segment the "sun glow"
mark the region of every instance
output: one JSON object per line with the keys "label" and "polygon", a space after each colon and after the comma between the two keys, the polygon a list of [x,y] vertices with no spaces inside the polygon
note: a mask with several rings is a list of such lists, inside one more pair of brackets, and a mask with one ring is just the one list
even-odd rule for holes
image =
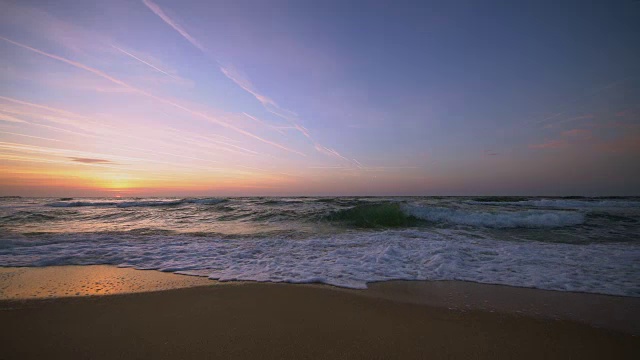
{"label": "sun glow", "polygon": [[118,173],[116,174],[105,174],[99,182],[102,188],[113,190],[125,190],[134,187],[134,180],[131,176],[127,174]]}

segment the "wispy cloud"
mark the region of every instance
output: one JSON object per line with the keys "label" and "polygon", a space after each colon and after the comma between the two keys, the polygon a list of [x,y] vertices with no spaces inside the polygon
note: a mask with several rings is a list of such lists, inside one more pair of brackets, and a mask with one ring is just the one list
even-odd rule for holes
{"label": "wispy cloud", "polygon": [[568,147],[571,144],[575,144],[575,143],[588,141],[593,140],[592,131],[588,129],[571,129],[560,133],[560,139],[558,139],[539,144],[529,145],[529,148],[536,149],[555,149]]}
{"label": "wispy cloud", "polygon": [[635,119],[636,120],[640,119],[640,115],[637,109],[629,108],[631,109],[627,109],[619,111],[615,113],[615,116],[618,117],[631,120]]}
{"label": "wispy cloud", "polygon": [[[300,132],[312,142],[316,150],[324,154],[340,159],[350,161],[333,149],[330,149],[316,142],[305,128],[298,124],[298,117],[296,113],[281,107],[271,98],[259,92],[246,75],[241,72],[231,64],[223,66],[216,60],[220,67],[221,72],[241,88],[253,96],[264,106],[266,110],[290,122],[294,128]],[[150,0],[142,0],[147,7],[181,35],[194,46],[206,54],[209,53],[206,48],[183,28],[173,19],[159,6]]]}
{"label": "wispy cloud", "polygon": [[228,67],[220,67],[221,72],[228,78],[230,79],[240,87],[255,97],[264,107],[272,106],[277,108],[278,106],[273,100],[268,97],[257,92],[254,87],[252,83],[240,72],[236,68],[231,65],[226,66]]}
{"label": "wispy cloud", "polygon": [[49,138],[37,136],[30,135],[12,132],[4,131],[0,131],[0,133],[29,138],[42,140],[59,142],[63,142],[62,140]]}
{"label": "wispy cloud", "polygon": [[604,152],[613,153],[633,153],[635,154],[640,153],[640,134],[627,134],[618,139],[597,144],[597,148]]}
{"label": "wispy cloud", "polygon": [[585,120],[590,120],[595,118],[595,114],[585,114],[583,115],[571,117],[551,123],[544,126],[544,128],[551,128],[559,126],[559,125],[567,123],[580,121]]}
{"label": "wispy cloud", "polygon": [[565,137],[569,137],[587,139],[591,138],[592,134],[591,130],[585,129],[570,129],[572,130],[565,131],[560,134]]}
{"label": "wispy cloud", "polygon": [[537,124],[545,124],[544,127],[551,127],[560,123],[567,121],[568,120],[563,120],[554,122],[552,121],[569,112],[567,108],[573,105],[578,104],[599,94],[603,92],[608,91],[625,83],[632,79],[631,77],[621,79],[617,80],[600,87],[593,89],[587,89],[581,94],[575,97],[571,100],[559,106],[559,108],[564,108],[565,110],[560,111],[553,114],[545,117],[535,122]]}
{"label": "wispy cloud", "polygon": [[536,149],[552,149],[563,148],[567,146],[568,144],[569,143],[565,140],[561,139],[562,140],[554,140],[543,143],[529,145],[529,148]]}
{"label": "wispy cloud", "polygon": [[155,95],[130,85],[123,81],[109,75],[99,70],[75,61],[71,60],[52,54],[43,51],[14,41],[1,36],[0,39],[4,40],[10,43],[42,55],[68,64],[81,69],[88,71],[134,92],[182,110],[194,116],[211,122],[240,133],[244,135],[281,149],[290,152],[305,156],[302,152],[297,151],[275,142],[265,139],[247,131],[208,115],[198,111],[192,110],[184,106],[172,101]]}
{"label": "wispy cloud", "polygon": [[2,11],[0,14],[0,22],[9,26],[13,26],[20,27],[22,35],[33,35],[44,38],[62,47],[68,52],[88,58],[92,58],[96,59],[103,58],[106,53],[111,50],[105,44],[109,43],[109,39],[101,34],[89,28],[80,26],[64,21],[44,10],[35,6],[34,2],[24,1],[1,1]]}
{"label": "wispy cloud", "polygon": [[[13,104],[0,103],[0,111],[27,119],[24,123],[34,126],[46,127],[58,131],[77,134],[83,136],[95,136],[96,133],[100,133],[105,131],[108,125],[96,122],[87,117],[72,113],[64,110],[27,102],[16,99],[0,96],[0,100],[6,101]],[[82,133],[44,124],[33,120],[44,121],[63,126],[71,126],[84,132]]]}
{"label": "wispy cloud", "polygon": [[317,143],[315,143],[315,149],[320,152],[329,156],[333,157],[337,159],[343,160],[347,162],[351,162],[351,160],[343,156],[335,150],[330,148],[325,147]]}
{"label": "wispy cloud", "polygon": [[73,157],[69,157],[69,159],[75,162],[87,164],[113,164],[115,163],[109,160],[96,158],[89,158]]}
{"label": "wispy cloud", "polygon": [[[220,135],[212,134],[205,136],[197,134],[191,134],[200,138],[202,140],[196,140],[187,136],[188,132],[169,128],[156,127],[152,136],[141,137],[133,135],[131,131],[122,133],[118,127],[111,126],[102,121],[94,122],[88,117],[65,110],[6,97],[0,97],[0,100],[8,101],[8,105],[0,103],[0,111],[6,111],[33,119],[50,121],[56,124],[77,126],[86,125],[96,132],[87,133],[69,130],[67,129],[35,122],[27,123],[31,126],[42,127],[55,131],[73,135],[92,138],[93,143],[101,137],[111,142],[114,137],[126,139],[126,144],[135,143],[146,143],[162,140],[158,143],[161,148],[166,148],[169,142],[179,140],[178,146],[183,147],[185,146],[193,151],[201,148],[203,153],[210,155],[212,150],[217,152],[221,150],[236,154],[254,156],[260,153],[232,144],[234,140]],[[187,155],[175,151],[171,152],[158,150],[153,150],[127,145],[120,145],[119,149],[127,149],[143,153],[198,161],[214,163],[220,163],[209,156],[205,158]],[[61,142],[57,139],[38,137],[26,134],[4,132],[11,135],[49,141]],[[27,109],[9,107],[10,103]],[[47,115],[53,113],[64,117]]]}
{"label": "wispy cloud", "polygon": [[352,160],[356,165],[357,167],[361,169],[365,168],[365,166],[357,160],[356,159],[352,159]]}
{"label": "wispy cloud", "polygon": [[45,110],[63,115],[67,117],[77,118],[81,120],[88,120],[87,118],[69,111],[40,104],[33,103],[9,97],[4,96],[0,96],[0,99],[5,101],[27,106],[40,109]]}
{"label": "wispy cloud", "polygon": [[8,114],[2,113],[0,113],[0,121],[4,121],[16,123],[27,123],[26,121],[22,120]]}
{"label": "wispy cloud", "polygon": [[[178,162],[164,161],[154,157],[153,159],[128,156],[121,156],[90,152],[85,151],[71,150],[57,147],[39,146],[7,142],[0,141],[0,154],[5,155],[12,155],[6,152],[14,152],[35,155],[46,158],[60,158],[72,163],[77,162],[71,159],[111,159],[110,163],[98,162],[94,162],[93,165],[108,166],[117,162],[122,163],[134,163],[140,166],[146,166],[151,163],[171,166],[171,168],[176,167],[187,168],[191,170],[198,169],[208,171],[229,171],[225,168],[204,166],[200,166]],[[39,137],[39,139],[54,141],[58,143],[68,143],[64,141]]]}
{"label": "wispy cloud", "polygon": [[294,112],[280,107],[274,100],[267,96],[258,92],[252,82],[248,79],[249,78],[232,65],[227,65],[225,66],[220,66],[220,70],[224,75],[235,83],[244,90],[255,97],[263,106],[267,111],[295,125],[298,130],[302,132],[305,136],[309,137],[308,132],[303,132],[297,123],[298,119],[298,115]]}
{"label": "wispy cloud", "polygon": [[357,171],[378,172],[395,171],[405,169],[419,169],[419,166],[377,166],[365,167],[343,166],[309,166],[308,169],[317,169],[326,170],[330,169],[346,171]]}
{"label": "wispy cloud", "polygon": [[262,124],[264,126],[274,130],[281,134],[284,134],[280,127],[272,126],[274,125],[269,124],[265,121],[256,117],[246,113],[247,112],[243,112],[242,114],[258,123]]}
{"label": "wispy cloud", "polygon": [[151,0],[142,0],[143,3],[153,12],[158,16],[166,23],[170,26],[197,48],[206,53],[206,49],[194,38],[180,25],[165,13],[166,12]]}
{"label": "wispy cloud", "polygon": [[112,47],[126,55],[146,65],[159,72],[176,80],[180,81],[182,79],[180,79],[175,76],[144,60],[121,48],[114,45],[112,45]]}

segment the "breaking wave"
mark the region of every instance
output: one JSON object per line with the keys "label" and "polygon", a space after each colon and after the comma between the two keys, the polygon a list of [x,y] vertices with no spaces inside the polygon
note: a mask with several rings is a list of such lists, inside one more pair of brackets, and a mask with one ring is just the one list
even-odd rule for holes
{"label": "breaking wave", "polygon": [[482,205],[509,205],[535,207],[580,209],[597,208],[636,208],[640,207],[640,201],[605,200],[591,200],[587,199],[583,200],[563,199],[539,199],[535,200],[505,201],[481,201],[473,200]]}
{"label": "breaking wave", "polygon": [[413,205],[407,205],[402,208],[410,215],[420,219],[432,222],[441,222],[464,225],[488,227],[501,228],[514,228],[518,227],[533,228],[537,228],[573,226],[581,224],[585,222],[585,218],[584,214],[578,212],[562,211],[544,211],[534,210],[512,211],[475,211],[451,208],[419,206]]}
{"label": "breaking wave", "polygon": [[6,241],[0,248],[0,266],[37,266],[106,264],[203,276],[224,281],[238,280],[301,283],[319,282],[347,288],[366,288],[368,282],[392,280],[459,280],[554,290],[589,292],[640,297],[640,284],[636,281],[640,275],[640,266],[637,261],[640,254],[638,248],[622,244],[558,244],[535,242],[514,242],[472,238],[451,233],[404,230],[350,233],[298,240],[280,238],[224,239],[213,237],[196,238],[177,235],[156,235],[148,237],[122,235],[70,234],[42,238]]}
{"label": "breaking wave", "polygon": [[358,227],[370,228],[387,227],[403,227],[415,225],[417,218],[406,214],[398,203],[382,203],[380,204],[369,204],[359,205],[354,207],[333,212],[326,217],[330,220],[343,222]]}

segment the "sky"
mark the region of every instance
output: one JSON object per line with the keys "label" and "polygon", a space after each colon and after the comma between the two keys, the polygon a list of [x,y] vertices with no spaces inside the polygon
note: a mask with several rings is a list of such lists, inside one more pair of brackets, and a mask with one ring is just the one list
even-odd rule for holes
{"label": "sky", "polygon": [[32,1],[0,1],[0,195],[47,196],[440,195],[640,195],[640,1],[585,1],[192,1],[188,0]]}

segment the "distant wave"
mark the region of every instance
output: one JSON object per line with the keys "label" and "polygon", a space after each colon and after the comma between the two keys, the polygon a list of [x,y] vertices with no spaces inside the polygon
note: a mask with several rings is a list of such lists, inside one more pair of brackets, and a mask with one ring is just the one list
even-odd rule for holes
{"label": "distant wave", "polygon": [[527,228],[572,226],[584,223],[585,217],[583,213],[564,211],[540,211],[536,210],[514,211],[476,211],[439,207],[435,207],[411,205],[407,205],[403,207],[405,212],[422,220],[476,226],[503,228],[527,227]]}
{"label": "distant wave", "polygon": [[174,206],[184,204],[215,205],[227,201],[227,199],[217,198],[196,198],[192,199],[160,200],[127,201],[61,201],[47,204],[47,206],[54,207],[118,207],[122,208],[135,207]]}
{"label": "distant wave", "polygon": [[206,205],[213,205],[229,201],[227,199],[219,198],[203,198],[201,199],[184,199],[183,202],[195,204]]}
{"label": "distant wave", "polygon": [[538,200],[530,200],[506,202],[502,201],[497,202],[493,201],[476,202],[480,204],[491,205],[512,205],[537,207],[560,208],[573,208],[577,209],[586,208],[621,208],[640,207],[640,201],[610,200],[579,200],[557,199],[540,199]]}
{"label": "distant wave", "polygon": [[68,201],[61,201],[47,204],[47,206],[54,207],[82,207],[89,206],[93,207],[108,206],[116,206],[119,202],[109,201],[72,201],[74,202]]}
{"label": "distant wave", "polygon": [[572,226],[581,224],[585,222],[585,216],[582,212],[568,211],[551,211],[531,210],[511,211],[507,210],[495,211],[486,210],[484,211],[410,204],[403,204],[396,202],[385,202],[381,203],[364,204],[334,212],[328,215],[327,220],[338,221],[358,227],[373,228],[407,227],[419,225],[420,220],[429,222],[457,224],[482,227],[503,228],[539,228]]}

